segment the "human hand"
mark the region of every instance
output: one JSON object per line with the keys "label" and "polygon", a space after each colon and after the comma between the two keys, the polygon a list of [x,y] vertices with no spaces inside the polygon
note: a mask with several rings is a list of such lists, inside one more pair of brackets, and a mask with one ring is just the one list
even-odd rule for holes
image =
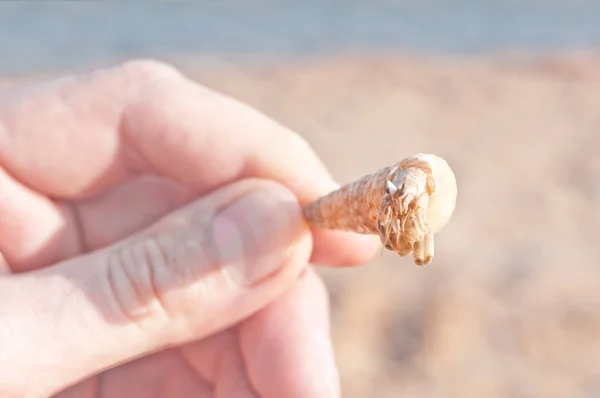
{"label": "human hand", "polygon": [[327,297],[321,282],[307,264],[353,265],[367,261],[378,243],[374,237],[307,228],[298,207],[335,187],[322,164],[303,139],[248,107],[193,83],[170,67],[153,61],[135,61],[100,71],[0,93],[0,369],[0,397],[108,397],[321,398],[336,396],[337,374],[330,350]]}

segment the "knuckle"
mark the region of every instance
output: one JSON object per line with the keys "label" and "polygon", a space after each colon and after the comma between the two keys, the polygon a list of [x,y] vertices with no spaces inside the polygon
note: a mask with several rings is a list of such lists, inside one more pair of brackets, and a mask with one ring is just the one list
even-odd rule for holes
{"label": "knuckle", "polygon": [[119,67],[120,70],[132,79],[143,85],[151,85],[164,80],[180,79],[184,76],[176,67],[166,62],[154,59],[137,59],[122,63]]}
{"label": "knuckle", "polygon": [[107,270],[107,278],[108,296],[120,317],[139,325],[145,327],[149,324],[174,317],[165,299],[171,280],[176,259],[174,247],[166,240],[151,236],[153,237],[145,237],[120,247],[109,255]]}
{"label": "knuckle", "polygon": [[203,279],[208,276],[213,279],[220,272],[217,257],[217,250],[214,243],[209,241],[206,234],[190,234],[184,225],[180,231],[177,227],[168,234],[152,234],[138,238],[118,248],[109,254],[106,282],[108,299],[119,319],[138,325],[143,330],[153,329],[175,322],[179,323],[181,333],[193,329],[198,300],[206,299],[211,295],[212,287],[206,288],[210,283]]}

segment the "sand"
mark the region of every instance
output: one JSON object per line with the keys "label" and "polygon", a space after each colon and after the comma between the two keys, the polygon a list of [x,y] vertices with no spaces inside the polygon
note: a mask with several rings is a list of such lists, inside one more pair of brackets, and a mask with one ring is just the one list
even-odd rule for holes
{"label": "sand", "polygon": [[593,55],[569,54],[534,58],[518,55],[471,59],[447,59],[396,57],[336,57],[244,68],[221,65],[207,67],[187,66],[186,72],[197,81],[242,99],[305,136],[342,184],[416,152],[433,152],[447,159],[455,170],[459,184],[458,206],[452,221],[436,238],[436,256],[433,263],[423,269],[387,251],[366,265],[354,268],[320,270],[331,292],[334,339],[346,398],[475,397],[600,397],[600,248],[598,231],[600,220],[600,58]]}

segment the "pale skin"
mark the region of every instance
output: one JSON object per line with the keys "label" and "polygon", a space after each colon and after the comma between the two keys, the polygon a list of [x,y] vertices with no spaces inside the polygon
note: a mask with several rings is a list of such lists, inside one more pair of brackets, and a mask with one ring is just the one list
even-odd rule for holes
{"label": "pale skin", "polygon": [[[339,382],[330,342],[327,292],[308,262],[340,266],[362,264],[377,252],[378,237],[307,228],[299,207],[335,189],[335,184],[309,145],[296,134],[241,103],[196,84],[171,67],[155,61],[135,61],[87,74],[0,91],[0,324],[0,397],[86,397],[305,398],[339,397]],[[257,223],[285,221],[271,239],[265,230],[251,233],[262,254],[249,258],[244,234],[237,240],[212,224],[224,208],[247,194],[261,189],[263,199],[247,204],[230,217],[247,217],[254,205],[264,209]],[[246,252],[233,247],[242,241]]]}

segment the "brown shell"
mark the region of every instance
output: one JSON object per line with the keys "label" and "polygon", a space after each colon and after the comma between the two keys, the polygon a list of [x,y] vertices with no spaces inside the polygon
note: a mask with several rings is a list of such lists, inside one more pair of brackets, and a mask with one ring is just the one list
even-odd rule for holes
{"label": "brown shell", "polygon": [[[405,159],[390,167],[383,168],[374,173],[363,177],[305,206],[303,212],[310,225],[330,229],[344,230],[362,234],[377,234],[386,248],[404,257],[414,251],[416,264],[422,265],[431,262],[433,255],[433,237],[428,227],[425,213],[427,208],[429,196],[434,192],[435,186],[429,165],[424,162],[413,159]],[[388,192],[385,187],[389,180],[398,189],[394,192]]]}

